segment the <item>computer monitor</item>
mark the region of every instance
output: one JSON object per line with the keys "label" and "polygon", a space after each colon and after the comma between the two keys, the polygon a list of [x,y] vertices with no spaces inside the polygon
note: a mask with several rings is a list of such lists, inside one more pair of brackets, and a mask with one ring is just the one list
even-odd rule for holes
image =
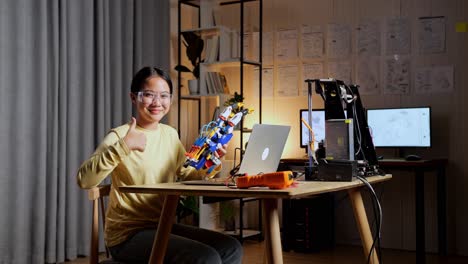
{"label": "computer monitor", "polygon": [[302,118],[312,127],[314,134],[315,140],[314,145],[314,149],[317,150],[319,142],[325,139],[325,109],[316,109],[312,110],[312,124],[309,124],[308,115],[308,109],[300,109],[300,115],[299,119],[300,125],[300,148],[307,148],[309,140],[309,129],[302,123]]}
{"label": "computer monitor", "polygon": [[431,111],[430,107],[412,107],[410,108],[391,108],[367,109],[367,120],[375,147],[394,147],[398,148],[409,147],[431,147]]}

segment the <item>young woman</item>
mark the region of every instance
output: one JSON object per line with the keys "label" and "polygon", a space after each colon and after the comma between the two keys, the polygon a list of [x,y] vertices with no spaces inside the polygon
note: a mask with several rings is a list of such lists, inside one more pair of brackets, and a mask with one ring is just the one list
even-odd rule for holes
{"label": "young woman", "polygon": [[[183,167],[185,150],[178,137],[176,130],[159,122],[170,111],[173,89],[169,75],[157,68],[145,67],[138,72],[132,80],[130,97],[138,115],[129,123],[112,129],[107,135],[91,157],[82,164],[77,175],[78,183],[81,188],[90,188],[96,186],[110,174],[112,178],[112,184],[108,209],[106,215],[105,240],[114,260],[135,263],[148,263],[157,224],[163,206],[163,199],[160,195],[122,193],[118,191],[118,186],[172,182],[178,179],[197,179],[207,176],[206,171]],[[216,232],[178,224],[174,224],[169,240],[164,263],[242,263],[242,247],[236,239]],[[221,168],[217,168],[211,174],[217,173]],[[224,155],[226,146],[220,151]]]}

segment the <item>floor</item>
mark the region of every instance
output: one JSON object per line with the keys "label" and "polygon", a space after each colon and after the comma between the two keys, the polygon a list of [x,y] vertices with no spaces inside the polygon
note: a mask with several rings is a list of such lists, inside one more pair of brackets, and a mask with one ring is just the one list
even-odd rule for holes
{"label": "floor", "polygon": [[[328,250],[315,253],[309,253],[283,252],[284,263],[293,264],[303,264],[307,263],[322,264],[336,264],[340,263],[353,264],[361,264],[366,263],[362,249],[363,248],[352,246],[337,246],[332,250]],[[244,242],[244,252],[243,263],[250,264],[263,264],[262,255],[263,257],[263,243],[256,241],[248,240]],[[383,263],[397,263],[399,264],[416,263],[415,252],[407,251],[383,249]],[[456,256],[442,257],[432,254],[426,254],[426,264],[463,264],[468,263],[468,257],[460,257]],[[89,259],[87,258],[79,258],[75,260],[65,262],[65,264],[83,264],[88,263]],[[105,260],[105,254],[101,254],[101,258]]]}

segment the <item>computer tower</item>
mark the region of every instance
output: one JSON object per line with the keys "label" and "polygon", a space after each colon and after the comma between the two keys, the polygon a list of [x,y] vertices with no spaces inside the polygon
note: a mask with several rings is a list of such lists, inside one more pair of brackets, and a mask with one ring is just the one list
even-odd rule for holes
{"label": "computer tower", "polygon": [[323,249],[331,248],[335,245],[334,222],[334,200],[332,194],[322,194],[312,198],[296,199],[283,199],[282,210],[283,223],[282,234],[283,250],[288,251],[292,250],[298,252],[316,252]]}

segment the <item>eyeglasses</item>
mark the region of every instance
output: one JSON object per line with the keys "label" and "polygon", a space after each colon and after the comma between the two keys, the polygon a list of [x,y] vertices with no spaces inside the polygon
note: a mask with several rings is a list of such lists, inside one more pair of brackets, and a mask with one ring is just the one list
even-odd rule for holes
{"label": "eyeglasses", "polygon": [[152,91],[140,91],[137,93],[137,97],[139,101],[145,104],[152,104],[158,98],[161,103],[168,103],[170,102],[172,98],[172,94],[165,92],[159,94],[151,92]]}

